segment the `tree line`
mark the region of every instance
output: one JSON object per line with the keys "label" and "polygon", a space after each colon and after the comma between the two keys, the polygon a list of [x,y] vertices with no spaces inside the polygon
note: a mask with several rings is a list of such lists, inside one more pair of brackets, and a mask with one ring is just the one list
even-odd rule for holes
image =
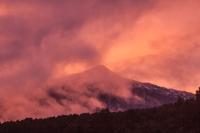
{"label": "tree line", "polygon": [[200,133],[200,125],[199,127],[200,119],[200,88],[196,93],[196,97],[188,100],[184,100],[180,98],[176,103],[165,105],[158,107],[147,109],[134,109],[123,112],[111,112],[107,109],[105,109],[93,114],[86,113],[79,115],[74,114],[74,115],[63,116],[53,117],[45,119],[36,119],[28,118],[24,120],[20,121],[12,122],[14,121],[7,122],[0,124],[0,133]]}

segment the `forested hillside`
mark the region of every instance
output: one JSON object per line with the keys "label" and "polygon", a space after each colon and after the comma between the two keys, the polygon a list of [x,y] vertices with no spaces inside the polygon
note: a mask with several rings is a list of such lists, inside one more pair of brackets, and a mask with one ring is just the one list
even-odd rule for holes
{"label": "forested hillside", "polygon": [[101,111],[94,114],[88,114],[74,115],[54,117],[45,119],[36,119],[34,120],[30,118],[21,121],[11,122],[6,122],[0,125],[0,133],[200,133],[200,127],[199,125],[200,121],[200,102],[199,97],[195,97],[197,98],[184,101],[183,99],[179,99],[175,104],[164,105],[160,107],[149,109],[139,109],[131,110],[124,112],[110,112],[106,109]]}

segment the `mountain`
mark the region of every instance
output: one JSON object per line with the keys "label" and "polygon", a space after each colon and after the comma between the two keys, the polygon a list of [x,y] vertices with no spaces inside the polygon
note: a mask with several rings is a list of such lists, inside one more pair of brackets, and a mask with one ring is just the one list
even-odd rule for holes
{"label": "mountain", "polygon": [[[113,111],[118,111],[130,109],[135,108],[148,108],[176,102],[179,98],[186,99],[191,99],[194,95],[190,93],[182,91],[179,91],[162,87],[148,83],[144,83],[124,78],[117,74],[113,72],[104,66],[100,65],[92,68],[81,73],[75,74],[67,77],[63,79],[55,84],[50,85],[46,89],[46,93],[47,97],[54,101],[61,106],[66,106],[71,112],[76,113],[85,112],[93,112],[102,108],[107,108]],[[45,102],[48,103],[48,101]]]}

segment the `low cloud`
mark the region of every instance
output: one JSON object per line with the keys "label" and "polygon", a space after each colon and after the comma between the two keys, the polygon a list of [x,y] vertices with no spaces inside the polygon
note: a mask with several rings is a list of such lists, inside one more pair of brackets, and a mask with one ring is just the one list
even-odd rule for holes
{"label": "low cloud", "polygon": [[[172,88],[194,92],[200,81],[199,72],[199,60],[200,56],[199,51],[200,42],[199,38],[200,20],[199,0],[192,0],[188,1],[184,0],[165,1],[159,0],[100,0],[42,0],[0,0],[0,94],[6,96],[2,98],[0,105],[0,115],[3,120],[12,119],[27,116],[45,116],[65,113],[65,108],[56,102],[56,98],[49,98],[44,89],[48,84],[66,76],[70,73],[76,73],[98,64],[103,64],[125,77],[128,77],[137,80],[151,82]],[[76,102],[69,110],[79,112],[91,110],[93,104],[102,106],[96,99],[90,99],[91,104],[87,103]],[[14,116],[13,112],[20,112],[20,116]],[[65,104],[66,100],[57,99],[61,103]],[[37,97],[33,92],[38,91]],[[31,104],[33,99],[37,101]],[[2,112],[5,112],[2,116]]]}

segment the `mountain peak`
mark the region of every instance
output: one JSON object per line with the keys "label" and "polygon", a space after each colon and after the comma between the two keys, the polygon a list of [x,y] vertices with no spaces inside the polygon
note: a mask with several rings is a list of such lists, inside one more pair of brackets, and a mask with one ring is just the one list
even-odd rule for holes
{"label": "mountain peak", "polygon": [[90,69],[86,71],[88,72],[92,72],[105,73],[111,73],[112,71],[110,69],[103,65],[98,65],[93,67]]}
{"label": "mountain peak", "polygon": [[[115,84],[115,86],[119,86],[119,83],[121,87],[121,85],[128,84],[126,83],[130,81],[122,77],[116,73],[110,70],[110,69],[103,65],[97,65],[85,71],[84,72],[69,76],[68,79],[70,83],[75,84],[94,83],[107,84],[105,85]],[[108,86],[107,88],[109,88]]]}

